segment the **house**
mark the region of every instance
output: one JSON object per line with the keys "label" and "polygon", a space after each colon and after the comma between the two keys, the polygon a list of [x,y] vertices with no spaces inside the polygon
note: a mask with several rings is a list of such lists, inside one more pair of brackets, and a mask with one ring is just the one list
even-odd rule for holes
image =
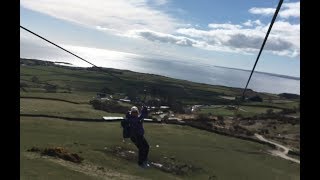
{"label": "house", "polygon": [[203,106],[204,105],[195,105],[191,107],[191,112],[193,112],[197,110],[199,108]]}
{"label": "house", "polygon": [[113,98],[112,95],[111,95],[104,93],[97,93],[96,98],[103,100],[109,100]]}
{"label": "house", "polygon": [[125,102],[129,102],[128,103],[132,101],[128,99],[119,99],[119,101]]}
{"label": "house", "polygon": [[161,111],[157,111],[152,114],[157,115],[163,114],[163,112]]}
{"label": "house", "polygon": [[169,109],[171,107],[167,106],[160,106],[160,109]]}
{"label": "house", "polygon": [[127,96],[125,98],[119,99],[119,101],[125,102],[129,102],[127,103],[131,102],[130,98],[129,100]]}

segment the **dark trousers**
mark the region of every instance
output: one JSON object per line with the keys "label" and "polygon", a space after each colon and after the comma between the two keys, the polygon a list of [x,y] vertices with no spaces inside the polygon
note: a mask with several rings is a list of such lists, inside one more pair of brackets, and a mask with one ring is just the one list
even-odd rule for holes
{"label": "dark trousers", "polygon": [[138,160],[138,164],[140,165],[145,161],[146,161],[148,156],[149,150],[149,145],[147,141],[146,140],[143,135],[135,135],[130,137],[131,140],[136,146],[139,150]]}

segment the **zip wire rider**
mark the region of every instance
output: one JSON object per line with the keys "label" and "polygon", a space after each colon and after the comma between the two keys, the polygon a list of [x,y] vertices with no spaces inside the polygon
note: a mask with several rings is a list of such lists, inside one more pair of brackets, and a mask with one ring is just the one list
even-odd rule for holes
{"label": "zip wire rider", "polygon": [[126,114],[126,118],[121,122],[121,126],[123,127],[123,138],[129,138],[130,136],[131,141],[135,144],[139,151],[138,158],[138,165],[144,168],[148,167],[150,166],[147,160],[148,158],[149,149],[149,145],[144,136],[143,119],[147,117],[148,112],[146,106],[142,106],[142,109],[140,115],[139,113],[139,109],[135,106],[133,106],[130,111],[129,110]]}

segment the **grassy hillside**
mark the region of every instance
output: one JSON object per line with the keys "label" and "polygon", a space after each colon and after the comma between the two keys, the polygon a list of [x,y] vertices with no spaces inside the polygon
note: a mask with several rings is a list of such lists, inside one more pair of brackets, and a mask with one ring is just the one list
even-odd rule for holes
{"label": "grassy hillside", "polygon": [[[77,122],[71,122],[62,120],[41,118],[31,118],[23,117],[20,124],[21,146],[20,144],[21,160],[21,175],[22,179],[41,179],[50,174],[50,179],[65,179],[65,177],[71,177],[83,179],[90,179],[85,176],[81,178],[79,173],[69,169],[72,169],[47,160],[46,158],[33,157],[26,150],[32,147],[45,147],[62,146],[78,154],[85,159],[84,161],[106,169],[126,175],[142,177],[153,179],[207,179],[211,176],[215,176],[218,179],[262,179],[299,179],[299,165],[269,155],[264,152],[268,148],[263,145],[251,142],[223,136],[191,128],[172,125],[150,124],[145,124],[146,133],[146,137],[151,145],[149,161],[159,161],[165,157],[171,157],[177,162],[181,162],[191,164],[196,167],[201,168],[201,170],[184,175],[176,175],[171,173],[167,173],[154,168],[142,171],[137,165],[135,161],[129,161],[109,153],[104,149],[119,146],[138,152],[133,144],[125,143],[121,142],[121,130],[118,122],[111,123]],[[158,149],[155,145],[159,145]],[[95,179],[92,175],[91,179]]]}
{"label": "grassy hillside", "polygon": [[[300,179],[300,165],[269,155],[267,146],[252,142],[220,135],[185,126],[162,124],[145,124],[146,137],[151,147],[149,160],[165,164],[189,165],[195,168],[183,169],[186,173],[180,174],[174,170],[167,172],[154,168],[145,170],[138,167],[136,161],[137,148],[130,142],[122,142],[120,122],[89,122],[67,121],[55,118],[33,117],[20,116],[20,175],[21,179],[144,179],[240,179]],[[106,73],[92,69],[63,67],[48,65],[40,61],[23,60],[24,64],[20,66],[20,113],[31,115],[49,115],[61,117],[95,119],[104,116],[123,116],[123,113],[107,112],[95,109],[89,102],[96,97],[97,93],[103,91],[118,98],[128,96],[144,98],[144,89],[147,89],[147,99],[161,99],[162,101],[181,102],[185,107],[197,104],[204,104],[226,106],[235,104],[234,97],[241,95],[241,89],[209,85],[174,79],[161,76],[111,69],[104,69]],[[299,99],[284,99],[275,94],[257,93],[249,90],[248,95],[260,95],[266,102],[245,102],[241,108],[245,111],[238,111],[244,116],[251,116],[266,112],[269,108],[276,112],[286,109],[291,109],[299,107]],[[63,147],[85,159],[81,164],[78,164],[26,151],[33,147],[43,148],[56,147]],[[225,108],[213,108],[213,106],[207,106],[196,113],[202,113],[226,116],[234,116],[236,111]],[[274,134],[283,133],[282,129],[294,136],[299,133],[300,125],[291,125],[284,124],[270,132]],[[119,152],[112,151],[118,147],[124,150],[135,152],[132,158],[119,156]],[[259,123],[246,128],[264,128],[265,124]],[[118,103],[128,109],[134,104]]]}
{"label": "grassy hillside", "polygon": [[[204,104],[231,104],[235,101],[222,98],[220,96],[240,96],[242,91],[240,88],[233,88],[221,86],[215,86],[174,79],[161,76],[139,73],[128,71],[109,69],[104,69],[105,73],[98,70],[80,69],[75,69],[67,67],[35,65],[33,66],[21,66],[20,82],[27,85],[24,89],[28,92],[45,92],[44,86],[47,83],[58,86],[58,92],[68,92],[68,88],[72,92],[85,92],[88,94],[97,92],[106,87],[111,93],[131,93],[143,96],[143,90],[147,89],[149,95],[156,97],[165,98],[168,96],[174,97],[175,100],[179,100],[184,104],[193,104],[197,103]],[[248,90],[247,95],[259,94],[263,98],[279,99],[279,97],[274,95],[270,95],[266,93],[258,93]],[[34,77],[37,81],[32,81]]]}

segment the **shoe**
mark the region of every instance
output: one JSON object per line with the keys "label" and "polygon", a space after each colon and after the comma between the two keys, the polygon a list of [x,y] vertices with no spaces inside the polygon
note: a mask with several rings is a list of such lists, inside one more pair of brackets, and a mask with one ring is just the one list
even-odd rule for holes
{"label": "shoe", "polygon": [[150,164],[146,161],[141,164],[139,166],[143,168],[147,168],[150,167]]}
{"label": "shoe", "polygon": [[145,161],[144,163],[146,167],[150,167],[150,163],[149,165],[148,161]]}

